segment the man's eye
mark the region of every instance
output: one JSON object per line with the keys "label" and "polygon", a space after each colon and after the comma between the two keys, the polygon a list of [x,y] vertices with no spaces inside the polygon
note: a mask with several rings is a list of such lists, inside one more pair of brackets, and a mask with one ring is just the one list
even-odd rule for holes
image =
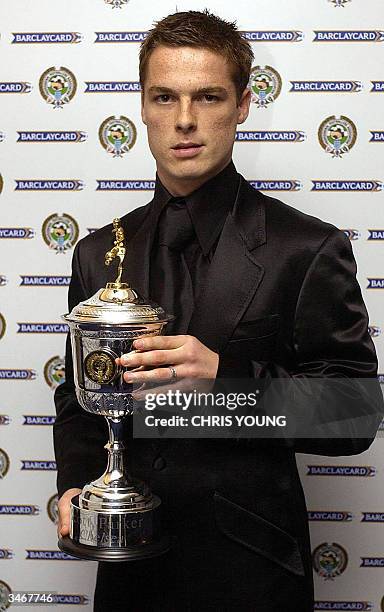
{"label": "man's eye", "polygon": [[218,100],[219,99],[218,96],[217,96],[210,94],[204,94],[203,97],[204,98],[206,102],[214,102]]}
{"label": "man's eye", "polygon": [[156,97],[156,101],[160,102],[161,103],[166,103],[170,101],[170,95],[166,94],[162,94]]}

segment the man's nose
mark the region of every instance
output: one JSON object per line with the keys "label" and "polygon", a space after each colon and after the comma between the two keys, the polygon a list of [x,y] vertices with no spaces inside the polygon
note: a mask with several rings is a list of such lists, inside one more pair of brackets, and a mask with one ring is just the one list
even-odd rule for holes
{"label": "man's nose", "polygon": [[178,111],[176,119],[176,129],[185,132],[193,131],[197,125],[196,117],[193,111],[192,104],[191,100],[181,100],[178,107]]}

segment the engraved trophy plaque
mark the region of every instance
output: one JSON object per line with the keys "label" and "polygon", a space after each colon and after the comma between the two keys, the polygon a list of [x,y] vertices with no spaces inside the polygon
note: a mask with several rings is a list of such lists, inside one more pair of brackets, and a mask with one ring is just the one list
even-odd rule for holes
{"label": "engraved trophy plaque", "polygon": [[115,237],[114,247],[106,253],[105,262],[108,266],[116,256],[120,261],[116,281],[99,290],[93,297],[79,304],[68,314],[63,316],[70,328],[76,393],[79,403],[86,411],[106,417],[109,431],[109,441],[106,445],[108,460],[106,471],[96,480],[84,486],[82,492],[71,500],[71,515],[70,534],[59,539],[58,548],[76,557],[101,561],[124,561],[147,558],[162,554],[170,548],[169,537],[161,533],[159,522],[160,499],[151,493],[147,485],[129,476],[125,469],[123,452],[125,448],[122,438],[122,421],[125,416],[134,413],[132,385],[123,380],[124,369],[116,363],[116,358],[132,350],[132,343],[137,338],[162,334],[165,324],[174,317],[166,314],[161,307],[142,298],[127,284],[121,282],[123,261],[125,256],[124,235],[119,219],[113,221]]}

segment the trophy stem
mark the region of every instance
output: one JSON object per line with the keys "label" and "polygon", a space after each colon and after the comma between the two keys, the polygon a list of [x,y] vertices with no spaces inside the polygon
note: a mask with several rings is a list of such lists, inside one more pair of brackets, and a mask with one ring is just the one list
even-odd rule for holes
{"label": "trophy stem", "polygon": [[109,436],[109,440],[105,447],[108,453],[108,459],[107,468],[102,477],[103,483],[104,485],[116,488],[124,488],[129,486],[130,480],[126,473],[126,470],[124,454],[125,446],[122,440],[123,436],[123,423],[121,419],[111,417],[107,416],[106,419],[108,424]]}
{"label": "trophy stem", "polygon": [[103,475],[97,480],[85,485],[82,492],[71,499],[71,522],[70,535],[60,538],[59,543],[60,549],[76,557],[100,561],[129,561],[154,557],[163,554],[169,550],[171,542],[169,537],[161,533],[159,525],[159,508],[161,501],[156,495],[152,495],[147,485],[140,481],[131,479],[125,472],[123,433],[122,419],[108,416],[109,441],[105,446],[108,452],[108,465]]}

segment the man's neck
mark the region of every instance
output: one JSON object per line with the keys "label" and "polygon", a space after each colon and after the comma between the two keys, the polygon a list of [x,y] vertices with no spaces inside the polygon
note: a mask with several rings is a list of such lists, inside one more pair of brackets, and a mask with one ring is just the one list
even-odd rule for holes
{"label": "man's neck", "polygon": [[214,170],[211,173],[195,179],[176,179],[162,172],[162,170],[157,167],[157,174],[162,184],[173,197],[186,197],[198,189],[203,185],[216,176],[230,163],[231,159],[228,159],[225,164]]}

